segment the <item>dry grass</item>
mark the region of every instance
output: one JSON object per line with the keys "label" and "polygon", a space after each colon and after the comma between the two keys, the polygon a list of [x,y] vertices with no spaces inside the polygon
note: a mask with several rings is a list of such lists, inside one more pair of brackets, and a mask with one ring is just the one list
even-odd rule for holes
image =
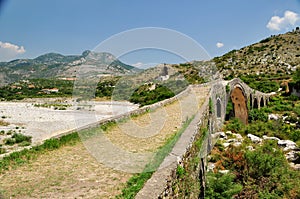
{"label": "dry grass", "polygon": [[0,126],[8,126],[10,123],[3,120],[0,120]]}
{"label": "dry grass", "polygon": [[110,198],[119,193],[123,183],[127,181],[132,174],[125,173],[108,168],[96,161],[88,152],[81,142],[73,146],[66,146],[58,150],[47,152],[39,157],[33,162],[15,169],[6,172],[0,176],[1,188],[5,197],[20,198],[24,199],[27,198]]}

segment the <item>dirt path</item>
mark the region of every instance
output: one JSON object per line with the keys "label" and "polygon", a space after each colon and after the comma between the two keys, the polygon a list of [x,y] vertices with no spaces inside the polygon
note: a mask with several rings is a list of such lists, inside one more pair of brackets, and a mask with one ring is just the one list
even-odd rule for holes
{"label": "dirt path", "polygon": [[[82,143],[80,142],[73,146],[66,146],[62,148],[42,154],[37,159],[30,163],[8,171],[0,175],[0,190],[6,197],[19,198],[102,198],[113,198],[120,193],[125,182],[130,178],[132,174],[111,168],[105,164],[101,163],[94,158],[84,146],[87,142]],[[149,113],[138,116],[115,126],[105,133],[106,139],[123,150],[134,154],[139,153],[150,152],[160,147],[165,143],[166,139],[173,135],[181,126],[186,119],[196,113],[197,109],[201,105],[208,94],[208,88],[197,88],[195,93],[190,95],[179,101],[173,103]],[[118,159],[117,155],[112,159]]]}

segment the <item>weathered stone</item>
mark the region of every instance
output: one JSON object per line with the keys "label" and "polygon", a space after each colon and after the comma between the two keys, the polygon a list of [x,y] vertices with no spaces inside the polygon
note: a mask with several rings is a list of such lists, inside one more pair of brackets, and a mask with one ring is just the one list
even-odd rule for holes
{"label": "weathered stone", "polygon": [[243,144],[240,142],[236,142],[232,144],[234,145],[233,146],[237,147]]}
{"label": "weathered stone", "polygon": [[228,139],[227,142],[230,143],[234,143],[238,141],[237,139],[233,138],[232,139]]}
{"label": "weathered stone", "polygon": [[295,151],[291,151],[287,153],[286,152],[285,156],[288,161],[293,162],[299,161],[299,157],[298,152]]}
{"label": "weathered stone", "polygon": [[231,171],[227,170],[220,170],[218,172],[223,174],[227,174]]}
{"label": "weathered stone", "polygon": [[288,165],[292,166],[290,167],[296,170],[300,171],[300,164],[289,163],[291,164]]}
{"label": "weathered stone", "polygon": [[247,137],[254,143],[259,143],[263,140],[257,136],[256,136],[252,134],[248,134]]}
{"label": "weathered stone", "polygon": [[297,146],[296,143],[290,140],[278,140],[278,145],[283,147],[292,146]]}
{"label": "weathered stone", "polygon": [[252,151],[254,150],[254,147],[252,146],[247,146],[246,149]]}
{"label": "weathered stone", "polygon": [[243,139],[242,135],[238,134],[232,134],[239,140],[243,140]]}
{"label": "weathered stone", "polygon": [[274,140],[279,141],[280,139],[276,137],[269,137],[265,135],[263,135],[263,139],[266,140]]}
{"label": "weathered stone", "polygon": [[278,120],[279,118],[279,116],[275,114],[269,114],[268,116],[268,120]]}
{"label": "weathered stone", "polygon": [[283,151],[288,151],[297,149],[297,147],[296,143],[290,140],[280,140],[279,139],[278,144],[280,147],[284,147]]}
{"label": "weathered stone", "polygon": [[227,137],[225,133],[223,132],[218,132],[221,139],[222,138],[227,139]]}
{"label": "weathered stone", "polygon": [[213,171],[214,167],[215,169],[215,164],[210,162],[209,162],[207,166],[207,171]]}
{"label": "weathered stone", "polygon": [[226,148],[231,144],[229,143],[223,143],[223,146]]}

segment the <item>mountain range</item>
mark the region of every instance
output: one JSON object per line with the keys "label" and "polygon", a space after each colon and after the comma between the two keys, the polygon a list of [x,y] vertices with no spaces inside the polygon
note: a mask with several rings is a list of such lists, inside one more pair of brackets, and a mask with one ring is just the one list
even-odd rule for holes
{"label": "mountain range", "polygon": [[140,70],[139,69],[129,65],[125,64],[120,61],[110,53],[105,53],[93,52],[88,50],[79,55],[70,55],[66,56],[56,53],[49,53],[45,54],[33,59],[19,59],[8,62],[0,62],[0,74],[1,84],[11,83],[17,81],[21,79],[42,78],[76,77],[79,72],[87,74],[90,72],[101,74],[106,74],[121,75],[134,73]]}

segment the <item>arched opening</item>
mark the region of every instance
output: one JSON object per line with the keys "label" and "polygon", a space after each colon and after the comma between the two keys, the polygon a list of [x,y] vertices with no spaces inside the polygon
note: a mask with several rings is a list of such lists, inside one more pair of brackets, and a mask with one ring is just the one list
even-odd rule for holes
{"label": "arched opening", "polygon": [[261,97],[260,104],[260,108],[264,107],[265,105],[263,97]]}
{"label": "arched opening", "polygon": [[250,100],[249,98],[250,103],[250,107],[248,108],[253,109],[253,103],[252,105],[253,98],[251,93],[250,95]]}
{"label": "arched opening", "polygon": [[249,123],[248,122],[248,112],[247,103],[247,99],[245,95],[240,87],[235,87],[232,91],[230,97],[233,104],[234,116],[239,119],[245,124]]}
{"label": "arched opening", "polygon": [[221,108],[221,101],[218,97],[216,105],[217,113],[217,118],[221,118],[222,117]]}
{"label": "arched opening", "polygon": [[253,108],[259,109],[258,108],[258,101],[256,97],[254,97],[254,99]]}

